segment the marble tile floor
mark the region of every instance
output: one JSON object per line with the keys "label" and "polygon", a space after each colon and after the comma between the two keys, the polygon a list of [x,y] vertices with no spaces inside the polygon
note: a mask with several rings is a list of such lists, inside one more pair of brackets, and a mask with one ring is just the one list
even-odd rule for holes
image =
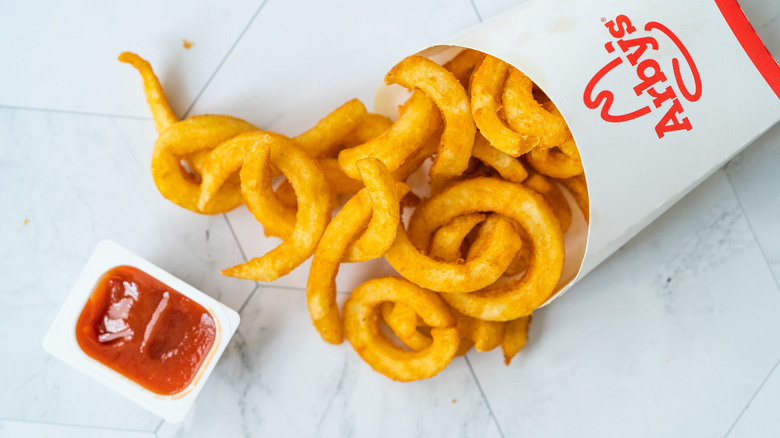
{"label": "marble tile floor", "polygon": [[[509,437],[523,436],[780,437],[780,232],[780,124],[769,130],[558,300],[535,313],[529,344],[507,368],[499,352],[469,353],[433,379],[398,385],[371,370],[348,345],[324,344],[310,324],[301,283],[306,266],[270,286],[218,276],[218,269],[244,261],[272,246],[245,209],[211,217],[195,215],[163,200],[155,189],[147,163],[156,135],[134,71],[114,59],[125,48],[165,62],[155,66],[178,114],[227,113],[294,135],[333,107],[354,96],[370,103],[374,86],[392,61],[512,6],[517,2],[493,0],[362,2],[356,0],[300,5],[276,0],[233,0],[215,5],[202,1],[160,3],[149,0],[128,7],[74,0],[42,9],[26,1],[0,7],[0,58],[14,61],[0,67],[0,256],[1,344],[9,353],[0,365],[0,437],[420,436]],[[191,412],[181,424],[168,424],[47,355],[40,346],[43,335],[96,243],[106,237],[118,242],[241,312],[243,322]],[[774,54],[780,49],[780,5],[753,0],[740,3]],[[370,266],[343,270],[339,290],[348,291],[365,276],[390,272],[387,265],[379,261]],[[281,78],[269,68],[257,76],[248,67],[259,59],[290,71]],[[274,87],[238,87],[244,83],[273,83]],[[188,52],[180,47],[183,37],[196,44]],[[360,73],[344,78],[344,65]]]}

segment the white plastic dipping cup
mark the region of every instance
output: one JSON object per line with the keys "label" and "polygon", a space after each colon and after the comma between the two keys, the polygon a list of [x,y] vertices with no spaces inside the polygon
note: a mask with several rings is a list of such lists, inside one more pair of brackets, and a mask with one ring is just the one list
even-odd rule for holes
{"label": "white plastic dipping cup", "polygon": [[[561,279],[547,305],[780,119],[780,68],[753,29],[735,0],[684,2],[673,0],[642,2],[626,0],[595,0],[586,2],[569,0],[532,1],[418,53],[443,64],[465,48],[473,48],[504,60],[525,73],[550,98],[564,116],[579,148],[589,189],[591,223],[575,222],[565,236],[566,258]],[[409,92],[397,85],[379,87],[375,97],[375,111],[392,116]]]}
{"label": "white plastic dipping cup", "polygon": [[[239,325],[240,317],[236,312],[163,270],[111,241],[105,240],[99,243],[44,338],[43,347],[47,352],[168,421],[174,423],[182,422]],[[205,308],[216,322],[216,335],[210,351],[191,383],[184,390],[172,395],[160,395],[149,390],[86,354],[79,345],[76,338],[77,321],[84,307],[102,276],[114,267],[126,265],[137,268]]]}

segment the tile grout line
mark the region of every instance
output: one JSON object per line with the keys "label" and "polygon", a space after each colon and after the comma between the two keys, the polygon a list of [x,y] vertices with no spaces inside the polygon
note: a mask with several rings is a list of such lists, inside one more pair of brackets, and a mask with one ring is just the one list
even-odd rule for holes
{"label": "tile grout line", "polygon": [[182,117],[182,119],[186,118],[192,110],[199,99],[224,64],[240,41],[251,26],[256,18],[263,9],[268,0],[264,0],[237,38],[235,42],[231,46],[212,74],[192,102]]}
{"label": "tile grout line", "polygon": [[41,108],[20,106],[0,105],[0,109],[6,109],[24,111],[39,112],[63,114],[83,116],[103,117],[150,121],[153,119],[150,117],[135,116],[106,113],[100,113],[84,111],[65,110],[46,108]]}
{"label": "tile grout line", "polygon": [[481,24],[483,21],[482,17],[475,3],[475,0],[470,0],[470,2],[478,19]]}
{"label": "tile grout line", "polygon": [[[190,105],[184,114],[183,118],[187,117],[205,90],[210,84],[225,62],[251,26],[256,18],[263,9],[268,0],[263,1],[227,52],[214,71]],[[239,239],[232,224],[226,213],[222,213],[225,220],[242,257],[245,262],[249,261]],[[238,313],[243,310],[260,286],[258,282],[255,282],[255,287],[242,304]]]}
{"label": "tile grout line", "polygon": [[464,358],[474,380],[485,403],[488,409],[490,415],[492,419],[498,430],[499,434],[501,438],[505,438],[505,435],[495,414],[488,400],[479,380],[469,359],[467,355],[463,355]]}
{"label": "tile grout line", "polygon": [[731,425],[725,434],[724,438],[728,437],[752,403],[757,395],[761,392],[766,383],[780,364],[780,358],[778,360],[765,378],[753,394],[750,399]]}
{"label": "tile grout line", "polygon": [[[280,285],[268,284],[268,287],[276,289],[286,290],[299,292],[306,293],[306,287],[302,287],[290,286]],[[337,294],[342,295],[348,295],[352,293],[350,291],[337,290]],[[257,281],[259,290],[264,287]]]}
{"label": "tile grout line", "polygon": [[761,254],[764,261],[770,272],[775,284],[777,291],[780,292],[780,280],[776,277],[772,268],[772,264],[770,263],[765,251],[764,246],[756,233],[749,216],[744,208],[740,197],[736,190],[735,190],[730,177],[724,166],[722,170],[725,175],[732,193],[736,199],[742,213],[745,218],[751,233],[754,237],[754,239],[758,245]]}
{"label": "tile grout line", "polygon": [[[224,212],[223,216],[233,237],[234,241],[238,247],[242,257],[245,262],[248,261],[246,254],[228,217]],[[237,313],[241,314],[243,310],[257,291],[261,289],[262,285],[258,282],[255,282],[256,286],[240,307]],[[306,292],[306,287],[299,287],[276,285],[270,285],[270,287],[286,290],[292,290],[302,292]],[[337,294],[348,294],[351,292],[339,291],[337,289]]]}
{"label": "tile grout line", "polygon": [[[242,246],[226,213],[223,213],[222,215],[227,225],[243,259],[246,263],[248,260],[246,254]],[[244,301],[237,312],[241,314],[244,309],[251,299],[255,294],[260,287],[259,282],[255,282],[255,286],[252,291]]]}
{"label": "tile grout line", "polygon": [[255,294],[260,288],[260,284],[256,284],[255,288],[252,291],[245,300],[244,302],[237,311],[237,312],[240,316],[243,312],[243,311],[252,298]]}
{"label": "tile grout line", "polygon": [[94,429],[116,431],[122,432],[141,433],[149,434],[154,432],[149,430],[131,429],[121,428],[115,427],[94,425],[72,424],[49,421],[38,421],[4,418],[0,418],[0,421],[30,424],[39,424],[64,427],[75,428]]}
{"label": "tile grout line", "polygon": [[222,214],[226,222],[235,242],[244,261],[245,262],[249,261],[246,254],[235,232],[231,222],[228,217],[226,213]]}
{"label": "tile grout line", "polygon": [[[270,284],[269,287],[272,287],[278,289],[294,291],[302,292],[306,293],[306,287],[287,286],[281,285],[276,285]],[[343,295],[347,295],[351,294],[351,291],[349,291],[337,290],[337,294]]]}
{"label": "tile grout line", "polygon": [[155,429],[154,432],[155,437],[158,437],[158,433],[161,428],[165,422],[165,420],[161,420],[160,422]]}
{"label": "tile grout line", "polygon": [[[774,273],[772,269],[763,246],[755,231],[749,216],[744,208],[740,197],[738,193],[735,189],[730,176],[723,166],[722,170],[725,176],[731,191],[737,201],[739,207],[758,246],[765,263],[769,270],[778,291],[780,291],[780,282]],[[778,360],[758,387],[724,435],[725,438],[730,434],[756,397],[761,391],[768,380],[780,364],[780,358]]]}

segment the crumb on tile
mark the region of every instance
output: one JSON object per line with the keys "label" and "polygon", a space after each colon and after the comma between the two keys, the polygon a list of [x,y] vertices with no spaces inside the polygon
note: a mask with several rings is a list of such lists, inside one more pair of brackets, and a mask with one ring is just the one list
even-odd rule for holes
{"label": "crumb on tile", "polygon": [[182,42],[183,47],[186,49],[190,49],[193,45],[193,43],[192,42],[185,39],[183,39]]}
{"label": "crumb on tile", "polygon": [[23,225],[25,225],[25,226],[29,224],[30,220],[28,219],[24,219]]}
{"label": "crumb on tile", "polygon": [[455,404],[457,400],[453,398],[452,401],[453,404]]}

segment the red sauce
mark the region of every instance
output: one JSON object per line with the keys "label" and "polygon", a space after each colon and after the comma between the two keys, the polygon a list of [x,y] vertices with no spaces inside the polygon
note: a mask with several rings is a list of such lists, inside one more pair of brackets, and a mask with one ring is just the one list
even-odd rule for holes
{"label": "red sauce", "polygon": [[214,344],[216,333],[216,324],[211,314],[202,306],[142,271],[131,266],[119,266],[108,271],[101,277],[80,316],[76,328],[76,338],[83,352],[153,392],[163,395],[175,394],[186,388],[198,373]]}

